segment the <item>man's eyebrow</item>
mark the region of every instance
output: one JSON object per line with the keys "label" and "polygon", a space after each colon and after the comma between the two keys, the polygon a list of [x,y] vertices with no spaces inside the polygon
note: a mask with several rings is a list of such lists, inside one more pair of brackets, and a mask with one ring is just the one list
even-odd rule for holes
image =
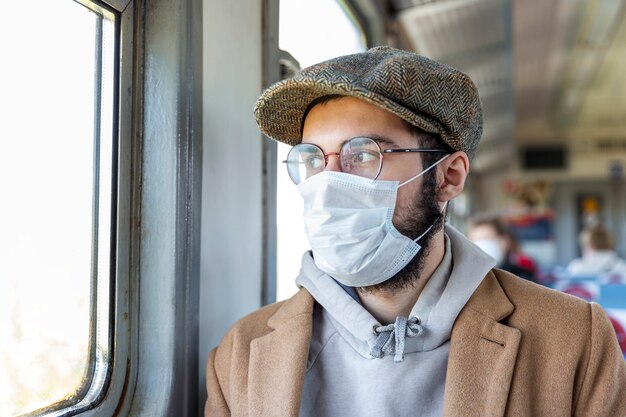
{"label": "man's eyebrow", "polygon": [[365,135],[361,135],[361,137],[365,137],[373,139],[376,142],[380,145],[386,145],[386,147],[393,147],[398,148],[399,146],[396,142],[389,138],[378,134],[363,134]]}

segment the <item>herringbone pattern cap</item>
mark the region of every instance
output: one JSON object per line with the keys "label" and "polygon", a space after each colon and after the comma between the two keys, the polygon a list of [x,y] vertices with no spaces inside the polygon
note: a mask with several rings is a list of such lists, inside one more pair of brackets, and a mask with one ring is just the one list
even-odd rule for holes
{"label": "herringbone pattern cap", "polygon": [[482,134],[482,111],[477,90],[471,79],[462,72],[414,53],[383,46],[373,48],[365,52],[335,58],[304,69],[291,78],[277,83],[265,90],[258,100],[254,110],[257,123],[264,134],[278,141],[293,145],[301,141],[302,118],[310,103],[317,98],[335,94],[353,96],[375,104],[395,114],[410,123],[428,132],[439,134],[452,149],[465,151],[472,160]]}

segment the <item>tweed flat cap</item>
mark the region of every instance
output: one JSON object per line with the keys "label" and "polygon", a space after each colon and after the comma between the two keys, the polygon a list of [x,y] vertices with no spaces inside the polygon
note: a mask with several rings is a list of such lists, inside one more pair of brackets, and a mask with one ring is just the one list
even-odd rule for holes
{"label": "tweed flat cap", "polygon": [[477,90],[471,79],[465,74],[455,69],[411,52],[380,46],[361,53],[338,57],[303,69],[292,78],[278,82],[265,90],[258,100],[254,110],[257,123],[262,132],[275,140],[292,145],[301,142],[303,116],[309,105],[317,98],[328,95],[345,95],[359,98],[383,108],[425,131],[438,134],[452,149],[465,151],[472,160],[482,134],[482,111]]}

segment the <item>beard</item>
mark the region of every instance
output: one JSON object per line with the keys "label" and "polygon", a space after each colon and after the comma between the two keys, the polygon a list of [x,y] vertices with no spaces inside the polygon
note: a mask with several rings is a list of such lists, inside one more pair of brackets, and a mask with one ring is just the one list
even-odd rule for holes
{"label": "beard", "polygon": [[436,172],[430,172],[425,176],[421,194],[414,202],[399,214],[396,229],[405,236],[415,239],[421,235],[432,225],[432,227],[419,241],[421,248],[408,264],[391,278],[379,284],[357,288],[358,292],[373,294],[383,292],[393,294],[412,287],[417,283],[424,268],[425,261],[429,254],[433,238],[443,225],[445,217],[437,203],[437,191]]}

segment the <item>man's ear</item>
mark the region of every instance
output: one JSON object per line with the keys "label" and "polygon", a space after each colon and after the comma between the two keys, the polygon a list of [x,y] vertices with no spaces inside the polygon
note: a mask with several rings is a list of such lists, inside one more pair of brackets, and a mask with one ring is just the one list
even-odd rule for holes
{"label": "man's ear", "polygon": [[440,165],[440,169],[438,170],[439,188],[438,198],[440,202],[446,202],[451,200],[457,196],[463,191],[466,178],[469,172],[469,160],[465,152],[461,151],[457,151],[444,160]]}

